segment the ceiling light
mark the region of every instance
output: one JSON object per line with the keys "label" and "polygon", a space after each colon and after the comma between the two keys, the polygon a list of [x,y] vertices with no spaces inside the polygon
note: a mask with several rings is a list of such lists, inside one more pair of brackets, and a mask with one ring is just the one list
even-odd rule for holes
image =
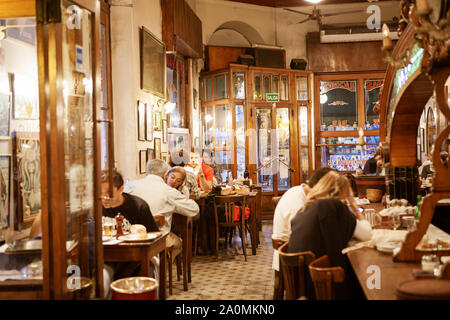
{"label": "ceiling light", "polygon": [[316,4],[317,3],[321,2],[323,0],[305,0],[308,2]]}

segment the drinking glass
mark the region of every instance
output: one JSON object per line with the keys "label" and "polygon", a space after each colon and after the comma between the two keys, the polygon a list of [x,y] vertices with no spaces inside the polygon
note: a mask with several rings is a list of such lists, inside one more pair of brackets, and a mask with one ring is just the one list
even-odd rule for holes
{"label": "drinking glass", "polygon": [[440,264],[439,259],[437,255],[424,255],[422,258],[422,269],[425,271],[433,271],[437,268],[438,268]]}
{"label": "drinking glass", "polygon": [[397,230],[401,225],[401,221],[399,213],[395,212],[393,212],[390,217],[390,222],[393,229],[393,230]]}

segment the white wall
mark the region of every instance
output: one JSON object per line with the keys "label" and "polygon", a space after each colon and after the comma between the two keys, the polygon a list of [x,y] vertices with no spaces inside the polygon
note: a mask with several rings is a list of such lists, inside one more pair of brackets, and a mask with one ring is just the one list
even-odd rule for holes
{"label": "white wall", "polygon": [[[133,179],[144,177],[138,174],[138,151],[153,148],[154,141],[150,142],[137,141],[137,104],[138,100],[156,105],[157,97],[140,89],[140,34],[139,30],[143,26],[156,36],[160,40],[162,40],[162,14],[159,0],[114,0],[111,7],[111,39],[112,61],[112,77],[114,112],[114,137],[116,166],[122,173],[125,179]],[[161,132],[153,132],[154,137],[161,137]],[[167,151],[167,146],[162,145],[162,152]]]}

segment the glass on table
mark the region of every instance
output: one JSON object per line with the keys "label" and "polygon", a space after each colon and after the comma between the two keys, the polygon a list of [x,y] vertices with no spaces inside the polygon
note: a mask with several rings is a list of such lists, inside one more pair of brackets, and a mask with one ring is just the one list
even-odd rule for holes
{"label": "glass on table", "polygon": [[400,214],[397,212],[392,212],[390,216],[390,223],[393,230],[397,230],[401,225],[401,223]]}
{"label": "glass on table", "polygon": [[426,255],[422,256],[422,270],[427,271],[433,271],[433,272],[437,269],[439,269],[440,264],[439,259],[440,258],[436,255]]}

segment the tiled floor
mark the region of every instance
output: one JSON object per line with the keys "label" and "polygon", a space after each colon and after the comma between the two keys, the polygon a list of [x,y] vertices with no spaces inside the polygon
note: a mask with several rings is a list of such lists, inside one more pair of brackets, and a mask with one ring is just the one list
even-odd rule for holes
{"label": "tiled floor", "polygon": [[[272,222],[263,222],[262,232],[260,232],[260,245],[258,246],[256,255],[251,255],[251,247],[247,247],[247,262],[245,262],[242,250],[239,249],[237,254],[231,250],[221,249],[218,262],[214,256],[201,256],[193,257],[191,268],[192,272],[192,281],[189,285],[189,291],[183,291],[182,279],[176,281],[176,270],[174,266],[173,294],[167,298],[171,300],[267,300],[272,299],[273,291],[273,279],[272,260],[273,252],[271,239],[272,229]],[[238,241],[238,246],[240,249],[240,241]]]}

